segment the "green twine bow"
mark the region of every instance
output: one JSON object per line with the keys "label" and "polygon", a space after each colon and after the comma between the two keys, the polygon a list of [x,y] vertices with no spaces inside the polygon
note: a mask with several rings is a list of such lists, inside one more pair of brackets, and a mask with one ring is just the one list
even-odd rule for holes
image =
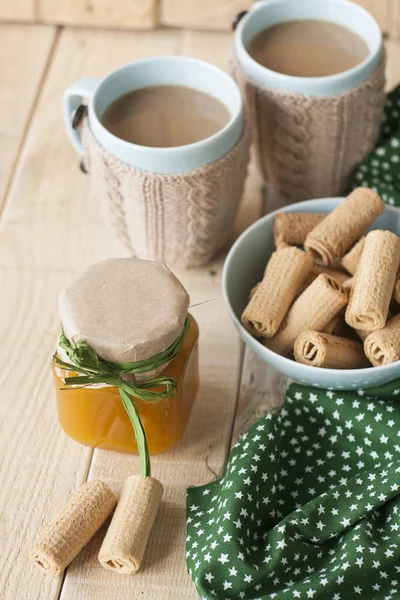
{"label": "green twine bow", "polygon": [[[56,354],[53,358],[55,362],[66,370],[80,373],[80,375],[68,377],[64,379],[66,385],[70,388],[77,386],[81,387],[100,383],[117,387],[126,411],[133,426],[140,457],[140,467],[143,478],[151,475],[150,460],[145,430],[133,396],[147,402],[157,402],[176,395],[178,388],[176,380],[168,376],[157,377],[142,383],[127,381],[124,376],[131,374],[140,374],[155,370],[176,357],[180,350],[182,342],[190,327],[190,320],[188,315],[182,332],[169,348],[162,352],[147,359],[131,363],[108,362],[100,358],[92,347],[83,340],[79,340],[73,345],[61,330],[59,345],[66,353],[72,363],[61,360]],[[165,388],[161,391],[154,391],[150,388],[161,387]]]}

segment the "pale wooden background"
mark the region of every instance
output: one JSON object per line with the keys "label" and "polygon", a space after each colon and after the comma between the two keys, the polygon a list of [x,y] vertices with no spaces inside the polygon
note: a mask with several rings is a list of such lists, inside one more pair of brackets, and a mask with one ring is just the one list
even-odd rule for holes
{"label": "pale wooden background", "polygon": [[[232,442],[268,407],[281,401],[283,380],[259,362],[240,342],[221,300],[220,281],[223,253],[208,268],[176,273],[191,294],[193,304],[214,297],[218,300],[193,309],[201,329],[201,388],[184,440],[174,451],[154,458],[154,474],[164,482],[166,493],[149,545],[143,570],[133,577],[118,576],[102,569],[95,558],[103,534],[97,536],[66,571],[65,577],[50,579],[34,569],[27,560],[27,549],[39,528],[58,513],[70,494],[89,478],[102,478],[118,491],[125,476],[138,470],[137,458],[88,449],[67,438],[58,425],[50,369],[58,323],[56,303],[58,293],[84,265],[112,256],[125,256],[125,251],[102,224],[95,199],[90,197],[87,177],[78,170],[78,159],[64,133],[61,117],[61,99],[64,88],[83,75],[101,75],[125,61],[150,55],[181,54],[199,57],[227,68],[231,44],[231,33],[168,29],[133,33],[44,25],[0,24],[0,441],[0,600],[130,600],[134,599],[169,600],[198,598],[186,571],[184,556],[185,522],[185,487],[206,483],[222,470]],[[267,205],[259,176],[251,165],[244,198],[235,228],[235,236],[271,207]],[[400,80],[400,43],[388,40],[388,73],[390,85]],[[33,5],[29,0],[9,1],[10,16],[17,6],[22,13]],[[73,11],[80,3],[72,1],[59,3]],[[172,10],[175,0],[168,0],[167,6]],[[41,1],[42,8],[54,3]]]}
{"label": "pale wooden background", "polygon": [[[249,8],[254,0],[0,0],[0,19],[16,21],[39,22],[66,25],[130,29],[153,29],[160,25],[164,26],[212,30],[229,30],[232,19],[239,11]],[[372,13],[381,25],[382,29],[392,37],[400,38],[400,0],[354,0]]]}

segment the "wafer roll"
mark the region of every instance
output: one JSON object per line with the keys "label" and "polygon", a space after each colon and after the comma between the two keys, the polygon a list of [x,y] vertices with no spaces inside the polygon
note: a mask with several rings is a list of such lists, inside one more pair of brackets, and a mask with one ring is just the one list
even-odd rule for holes
{"label": "wafer roll", "polygon": [[371,363],[375,366],[380,366],[392,363],[400,360],[400,314],[389,320],[384,328],[370,333],[364,342],[364,351]]}
{"label": "wafer roll", "polygon": [[348,275],[338,270],[327,267],[322,267],[314,265],[310,273],[307,277],[305,281],[299,289],[296,296],[298,296],[314,281],[319,274],[323,273],[330,276],[341,284],[343,285],[348,279]]}
{"label": "wafer roll", "polygon": [[364,353],[362,342],[346,338],[313,331],[305,331],[296,340],[294,348],[295,361],[312,366],[335,369],[355,369],[368,367],[369,363]]}
{"label": "wafer roll", "polygon": [[37,538],[29,550],[29,556],[42,571],[51,575],[57,575],[64,570],[93,536],[109,516],[117,503],[116,497],[108,486],[104,482],[95,480],[85,483],[76,493],[71,496],[66,505],[56,520],[45,528]]}
{"label": "wafer roll", "polygon": [[396,302],[400,304],[400,279],[397,279],[396,283],[395,284],[394,295]]}
{"label": "wafer roll", "polygon": [[312,255],[316,263],[327,266],[332,265],[337,258],[341,258],[364,233],[368,227],[384,210],[384,204],[377,193],[367,188],[357,188],[313,230],[308,234],[304,244],[305,250]]}
{"label": "wafer roll", "polygon": [[257,336],[270,337],[276,333],[298,290],[312,269],[312,258],[301,250],[295,247],[278,248],[280,249],[273,253],[265,271],[263,279],[259,287],[242,314],[242,323],[249,332]]}
{"label": "wafer roll", "polygon": [[390,231],[375,230],[368,233],[362,255],[356,273],[354,283],[351,290],[350,299],[346,312],[346,322],[353,328],[371,332],[384,327],[387,319],[388,311],[395,283],[396,275],[400,261],[400,238]]}
{"label": "wafer roll", "polygon": [[347,290],[351,290],[351,289],[354,284],[355,278],[353,277],[351,277],[347,279],[342,283],[343,288]]}
{"label": "wafer roll", "polygon": [[98,555],[100,564],[105,568],[121,574],[134,574],[140,567],[150,533],[162,499],[163,487],[159,481],[151,477],[144,478],[140,475],[135,475],[127,478],[123,485],[122,493],[110,525]]}
{"label": "wafer roll", "polygon": [[328,334],[335,335],[339,335],[341,332],[345,324],[344,311],[345,310],[341,310],[338,314],[331,319],[323,329],[323,332]]}
{"label": "wafer roll", "polygon": [[336,280],[324,274],[320,274],[314,281],[293,304],[285,318],[276,336],[270,339],[264,341],[265,346],[274,351],[286,357],[293,349],[295,341],[302,332],[309,330],[322,331],[326,326],[346,305],[348,301],[348,296],[346,292]]}
{"label": "wafer roll", "polygon": [[354,275],[362,253],[364,248],[365,242],[365,235],[354,245],[348,253],[344,255],[341,261],[341,265],[352,275]]}
{"label": "wafer roll", "polygon": [[273,232],[274,236],[275,244],[277,247],[283,243],[296,246],[303,246],[307,235],[325,218],[326,214],[322,213],[288,212],[282,212],[275,215]]}

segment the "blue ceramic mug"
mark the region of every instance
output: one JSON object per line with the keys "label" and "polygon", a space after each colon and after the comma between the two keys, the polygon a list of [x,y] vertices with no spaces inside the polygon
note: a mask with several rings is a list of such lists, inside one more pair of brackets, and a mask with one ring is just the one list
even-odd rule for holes
{"label": "blue ceramic mug", "polygon": [[[73,144],[82,157],[83,153],[80,131],[72,128],[71,115],[78,107],[85,97],[88,101],[88,117],[91,130],[100,145],[128,165],[153,173],[170,174],[182,173],[198,168],[214,161],[227,154],[236,144],[242,135],[244,124],[244,111],[242,98],[238,86],[227,73],[215,66],[197,59],[179,56],[166,56],[138,60],[120,67],[103,78],[85,77],[72,84],[64,94],[63,110],[66,129]],[[229,110],[231,117],[228,123],[220,130],[210,137],[188,145],[175,147],[150,147],[138,145],[118,138],[105,128],[101,121],[102,116],[110,104],[121,96],[136,89],[157,85],[175,85],[186,86],[213,96],[224,104]]]}

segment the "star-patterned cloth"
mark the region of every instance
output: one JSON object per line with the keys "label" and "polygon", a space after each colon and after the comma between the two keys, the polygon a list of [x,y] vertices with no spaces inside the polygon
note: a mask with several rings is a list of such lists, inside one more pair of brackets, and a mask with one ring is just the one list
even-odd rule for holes
{"label": "star-patterned cloth", "polygon": [[381,135],[375,150],[362,162],[356,170],[354,176],[354,187],[361,186],[369,187],[377,191],[385,202],[391,205],[400,206],[400,86],[389,93],[386,100],[384,111],[384,119],[381,128]]}
{"label": "star-patterned cloth", "polygon": [[338,392],[310,388],[295,384],[289,386],[283,406],[276,414],[268,414],[243,435],[232,451],[223,477],[219,480],[187,491],[187,565],[202,600],[224,599],[267,600],[305,599],[341,600],[361,598],[371,600],[400,599],[400,380],[377,389],[352,392]]}

